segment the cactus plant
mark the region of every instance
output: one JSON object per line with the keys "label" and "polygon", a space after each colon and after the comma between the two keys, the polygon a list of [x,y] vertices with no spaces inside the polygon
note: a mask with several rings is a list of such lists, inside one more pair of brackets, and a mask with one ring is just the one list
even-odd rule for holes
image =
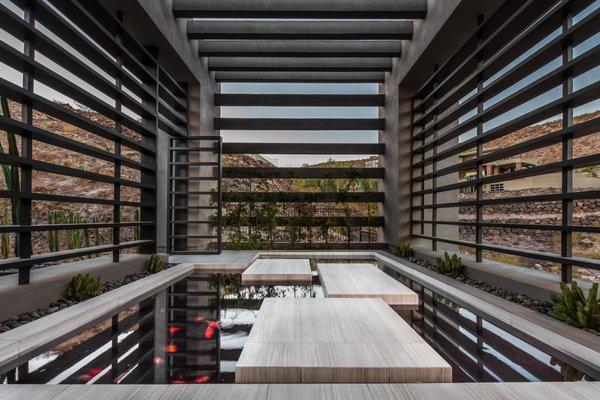
{"label": "cactus plant", "polygon": [[410,243],[404,243],[395,248],[395,254],[397,257],[404,258],[412,257],[413,255],[413,251],[410,245]]}
{"label": "cactus plant", "polygon": [[[95,227],[97,228],[93,228],[94,236],[94,246],[100,246],[102,243],[102,237],[101,237],[99,228]],[[100,223],[100,219],[98,215],[94,214],[90,217],[89,222],[92,223],[96,224]]]}
{"label": "cactus plant", "polygon": [[435,271],[441,274],[454,278],[456,278],[462,275],[463,269],[462,259],[455,254],[454,253],[451,257],[446,251],[443,258],[437,258],[437,263],[435,267]]}
{"label": "cactus plant", "polygon": [[151,274],[155,274],[164,270],[164,263],[160,257],[156,254],[152,254],[150,258],[150,262],[149,265],[148,270]]}
{"label": "cactus plant", "polygon": [[564,283],[560,284],[562,295],[551,293],[550,295],[553,302],[553,307],[549,313],[550,316],[563,321],[578,328],[589,328],[596,329],[600,328],[600,302],[598,298],[598,283],[594,283],[589,290],[587,299],[582,290],[575,281],[569,285]]}
{"label": "cactus plant", "polygon": [[[48,230],[48,246],[50,252],[54,252],[59,251],[60,247],[59,232],[58,230]],[[48,215],[48,223],[52,225],[53,224],[60,224],[61,218],[61,211],[51,211]]]}
{"label": "cactus plant", "polygon": [[[9,232],[2,232],[1,237],[0,253],[2,258],[8,258],[10,255],[10,236]],[[11,225],[11,211],[5,206],[2,217],[0,221],[0,224],[4,226]]]}
{"label": "cactus plant", "polygon": [[[141,230],[139,225],[137,225],[133,227],[133,240],[136,241],[140,240],[141,236]],[[133,218],[134,222],[140,222],[141,220],[141,212],[139,208],[135,208]]]}
{"label": "cactus plant", "polygon": [[98,296],[102,293],[101,288],[100,277],[93,277],[88,274],[85,275],[79,274],[73,278],[69,285],[65,296],[67,300],[71,300],[79,302]]}
{"label": "cactus plant", "polygon": [[[1,165],[7,190],[16,192],[20,190],[20,179],[19,166],[3,164]],[[11,209],[12,225],[19,225],[19,221],[21,206],[21,200],[18,198],[13,198],[10,200],[11,204]],[[12,132],[7,132],[8,153],[10,156],[19,157],[19,153],[16,135]],[[11,115],[8,100],[5,96],[0,96],[1,109],[1,115],[11,119]],[[15,256],[19,257],[19,246],[18,242],[19,236],[17,235],[15,239],[15,246],[14,248]],[[0,144],[0,154],[6,154],[6,153],[1,143]]]}

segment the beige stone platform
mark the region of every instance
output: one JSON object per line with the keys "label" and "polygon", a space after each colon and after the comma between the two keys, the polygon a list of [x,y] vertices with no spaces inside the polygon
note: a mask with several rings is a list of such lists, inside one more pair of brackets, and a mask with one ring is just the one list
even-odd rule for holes
{"label": "beige stone platform", "polygon": [[413,291],[373,265],[368,263],[349,263],[345,264],[333,263],[320,263],[318,266],[318,271],[325,297],[336,298],[382,298],[387,304],[404,308],[417,308],[419,304],[418,294]]}
{"label": "beige stone platform", "polygon": [[381,299],[343,299],[327,298],[305,299],[269,298],[264,300],[256,321],[250,333],[236,367],[235,378],[237,383],[381,383],[450,382],[452,378],[451,366],[429,346],[408,324]]}
{"label": "beige stone platform", "polygon": [[242,285],[308,285],[312,284],[312,275],[309,259],[258,259],[251,264],[242,274]]}
{"label": "beige stone platform", "polygon": [[199,399],[222,400],[387,400],[519,400],[595,400],[600,390],[600,382],[545,382],[543,383],[467,383],[433,384],[320,384],[282,385],[278,384],[250,385],[221,384],[215,385],[32,385],[0,385],[0,399],[5,400],[103,400],[107,398],[114,400],[194,400]]}

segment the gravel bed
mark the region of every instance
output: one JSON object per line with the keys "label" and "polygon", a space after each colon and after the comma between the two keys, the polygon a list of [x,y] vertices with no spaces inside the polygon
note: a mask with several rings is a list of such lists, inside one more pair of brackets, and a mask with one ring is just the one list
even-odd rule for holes
{"label": "gravel bed", "polygon": [[[62,298],[50,304],[46,308],[40,309],[34,312],[27,312],[14,316],[7,320],[0,322],[0,333],[6,332],[10,330],[26,324],[30,322],[69,307],[78,303],[78,302]],[[138,280],[146,277],[151,274],[147,271],[143,271],[136,273],[130,274],[120,279],[105,282],[102,286],[102,293],[105,293]],[[173,265],[165,264],[165,269],[167,269]]]}
{"label": "gravel bed", "polygon": [[[547,315],[552,308],[553,304],[548,301],[541,301],[532,298],[524,294],[516,293],[502,288],[502,287],[482,282],[461,276],[459,276],[456,280],[503,298],[504,299],[521,305],[543,314]],[[414,257],[409,257],[407,260],[433,271],[435,271],[435,265],[425,260]],[[600,331],[593,329],[583,329],[598,336],[600,336]]]}

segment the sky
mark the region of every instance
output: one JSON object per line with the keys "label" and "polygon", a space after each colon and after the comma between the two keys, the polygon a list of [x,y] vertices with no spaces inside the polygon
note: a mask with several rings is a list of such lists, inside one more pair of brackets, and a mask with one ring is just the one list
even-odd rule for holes
{"label": "sky", "polygon": [[[231,142],[327,143],[376,143],[378,139],[378,131],[290,131],[221,131],[224,141]],[[221,116],[233,118],[378,118],[378,107],[221,107]],[[222,93],[319,94],[378,94],[378,84],[310,84],[288,83],[223,83]],[[560,97],[561,91],[560,87],[556,87],[543,94],[487,122],[484,126],[485,130],[491,129],[522,114]],[[561,65],[560,59],[556,59],[485,103],[486,108],[496,103]],[[267,155],[278,166],[297,166],[325,161],[331,156],[281,155]],[[109,104],[114,104],[113,100],[104,95],[87,83],[36,52],[36,59],[58,72],[70,77],[72,81]],[[526,58],[561,32],[557,30],[531,48],[494,76],[488,79],[487,85],[499,75]],[[600,79],[600,66],[574,78],[574,90],[578,90]],[[71,99],[48,87],[36,82],[35,91],[44,97],[59,101],[73,103]],[[0,77],[20,85],[23,77],[20,72],[0,63]],[[574,48],[574,57],[579,56],[600,43],[600,32]],[[0,40],[22,52],[23,44],[0,29]],[[600,99],[576,108],[575,116],[600,109]],[[575,24],[600,6],[600,0],[596,0],[588,8],[574,18]],[[365,158],[359,155],[342,156],[333,157],[341,160]],[[12,9],[18,11],[8,0],[0,0],[0,4],[6,5]],[[38,28],[57,40],[53,34],[38,24]],[[468,132],[460,138],[465,140],[472,136],[474,132]],[[460,118],[463,121],[473,115],[473,110]],[[99,73],[110,79],[106,73],[91,65]],[[76,54],[66,43],[60,41],[63,46]],[[134,114],[124,110],[134,118]]]}

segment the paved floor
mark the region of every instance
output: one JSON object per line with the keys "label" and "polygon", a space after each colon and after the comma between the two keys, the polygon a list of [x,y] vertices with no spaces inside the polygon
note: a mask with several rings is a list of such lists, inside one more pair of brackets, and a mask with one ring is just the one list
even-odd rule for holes
{"label": "paved floor", "polygon": [[309,259],[258,259],[251,264],[242,274],[242,285],[312,285],[312,274]]}
{"label": "paved floor", "polygon": [[600,383],[561,383],[528,383],[436,384],[358,384],[354,385],[338,384],[303,384],[279,385],[275,384],[251,385],[130,385],[126,386],[108,385],[63,385],[0,385],[0,399],[5,400],[105,400],[190,400],[194,399],[231,400],[357,400],[491,400],[596,400],[600,391]]}
{"label": "paved floor", "polygon": [[451,382],[452,372],[450,365],[440,356],[395,312],[382,299],[341,299],[327,298],[305,299],[269,298],[264,301],[238,361],[235,374],[237,383],[362,383]]}
{"label": "paved floor", "polygon": [[372,264],[366,263],[320,263],[318,266],[319,275],[325,296],[339,298],[380,298],[390,305],[400,306],[408,308],[416,308],[419,304],[418,294],[413,291],[388,275]]}

